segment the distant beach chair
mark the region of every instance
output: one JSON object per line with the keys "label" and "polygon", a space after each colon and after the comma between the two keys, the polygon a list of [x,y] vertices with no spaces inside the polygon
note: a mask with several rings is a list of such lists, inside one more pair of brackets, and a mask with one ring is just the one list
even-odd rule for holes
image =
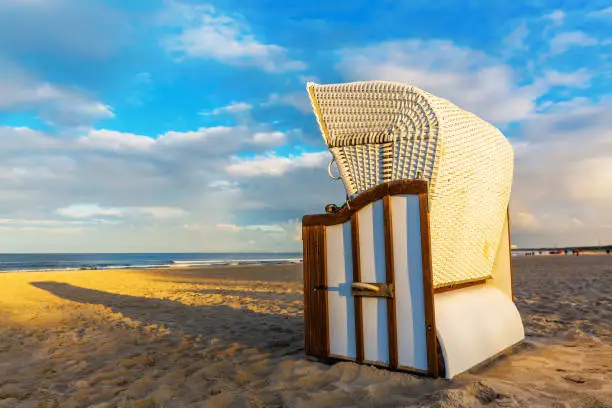
{"label": "distant beach chair", "polygon": [[341,207],[328,205],[326,214],[308,215],[303,218],[305,324],[306,353],[324,360],[347,360],[389,368],[451,378],[496,356],[524,339],[523,324],[513,300],[508,208],[513,170],[513,151],[508,141],[497,128],[446,100],[405,84],[375,81],[328,85],[308,84],[307,90],[325,142],[333,156],[329,169],[331,177],[334,160],[347,193],[347,202]]}

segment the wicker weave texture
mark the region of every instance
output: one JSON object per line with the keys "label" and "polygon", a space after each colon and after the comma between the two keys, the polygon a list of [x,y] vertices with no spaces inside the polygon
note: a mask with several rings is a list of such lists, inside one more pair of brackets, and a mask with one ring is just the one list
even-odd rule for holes
{"label": "wicker weave texture", "polygon": [[406,84],[376,81],[327,85],[308,84],[307,88],[324,140],[335,158],[348,195],[354,196],[379,184],[393,180],[424,179],[430,181],[430,220],[434,287],[441,287],[490,277],[496,252],[499,245],[511,189],[513,168],[513,153],[510,144],[498,129],[471,113],[463,110],[446,100]]}

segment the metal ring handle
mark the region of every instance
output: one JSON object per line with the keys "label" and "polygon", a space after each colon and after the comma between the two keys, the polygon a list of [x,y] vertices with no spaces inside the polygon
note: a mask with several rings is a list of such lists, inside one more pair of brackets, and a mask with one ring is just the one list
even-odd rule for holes
{"label": "metal ring handle", "polygon": [[335,177],[334,176],[332,173],[332,165],[335,161],[335,157],[332,157],[332,158],[328,166],[328,175],[334,180],[340,180],[341,178],[341,176]]}
{"label": "metal ring handle", "polygon": [[353,289],[360,290],[364,290],[373,292],[377,292],[381,289],[378,286],[371,284],[360,282],[355,282],[351,284],[352,288]]}

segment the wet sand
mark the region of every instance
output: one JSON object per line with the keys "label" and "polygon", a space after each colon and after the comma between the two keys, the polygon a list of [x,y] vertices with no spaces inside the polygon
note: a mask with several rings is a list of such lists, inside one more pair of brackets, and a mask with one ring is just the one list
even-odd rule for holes
{"label": "wet sand", "polygon": [[527,340],[518,350],[476,371],[459,376],[451,382],[386,371],[348,363],[327,366],[304,356],[303,344],[301,265],[278,265],[135,271],[85,271],[0,274],[0,407],[413,407],[479,407],[483,406],[558,407],[612,407],[612,256],[560,257],[514,258],[514,278],[516,301],[526,326]]}

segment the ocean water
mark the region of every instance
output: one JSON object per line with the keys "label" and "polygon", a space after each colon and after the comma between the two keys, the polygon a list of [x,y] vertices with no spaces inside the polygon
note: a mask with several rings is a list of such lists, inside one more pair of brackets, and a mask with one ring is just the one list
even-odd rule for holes
{"label": "ocean water", "polygon": [[276,264],[289,263],[300,263],[302,259],[302,254],[298,252],[290,253],[283,252],[261,253],[229,253],[121,253],[113,254],[109,253],[87,254],[83,253],[73,254],[0,254],[0,272],[15,271],[62,270],[101,269],[143,268],[164,268],[215,265],[235,265],[272,263]]}

